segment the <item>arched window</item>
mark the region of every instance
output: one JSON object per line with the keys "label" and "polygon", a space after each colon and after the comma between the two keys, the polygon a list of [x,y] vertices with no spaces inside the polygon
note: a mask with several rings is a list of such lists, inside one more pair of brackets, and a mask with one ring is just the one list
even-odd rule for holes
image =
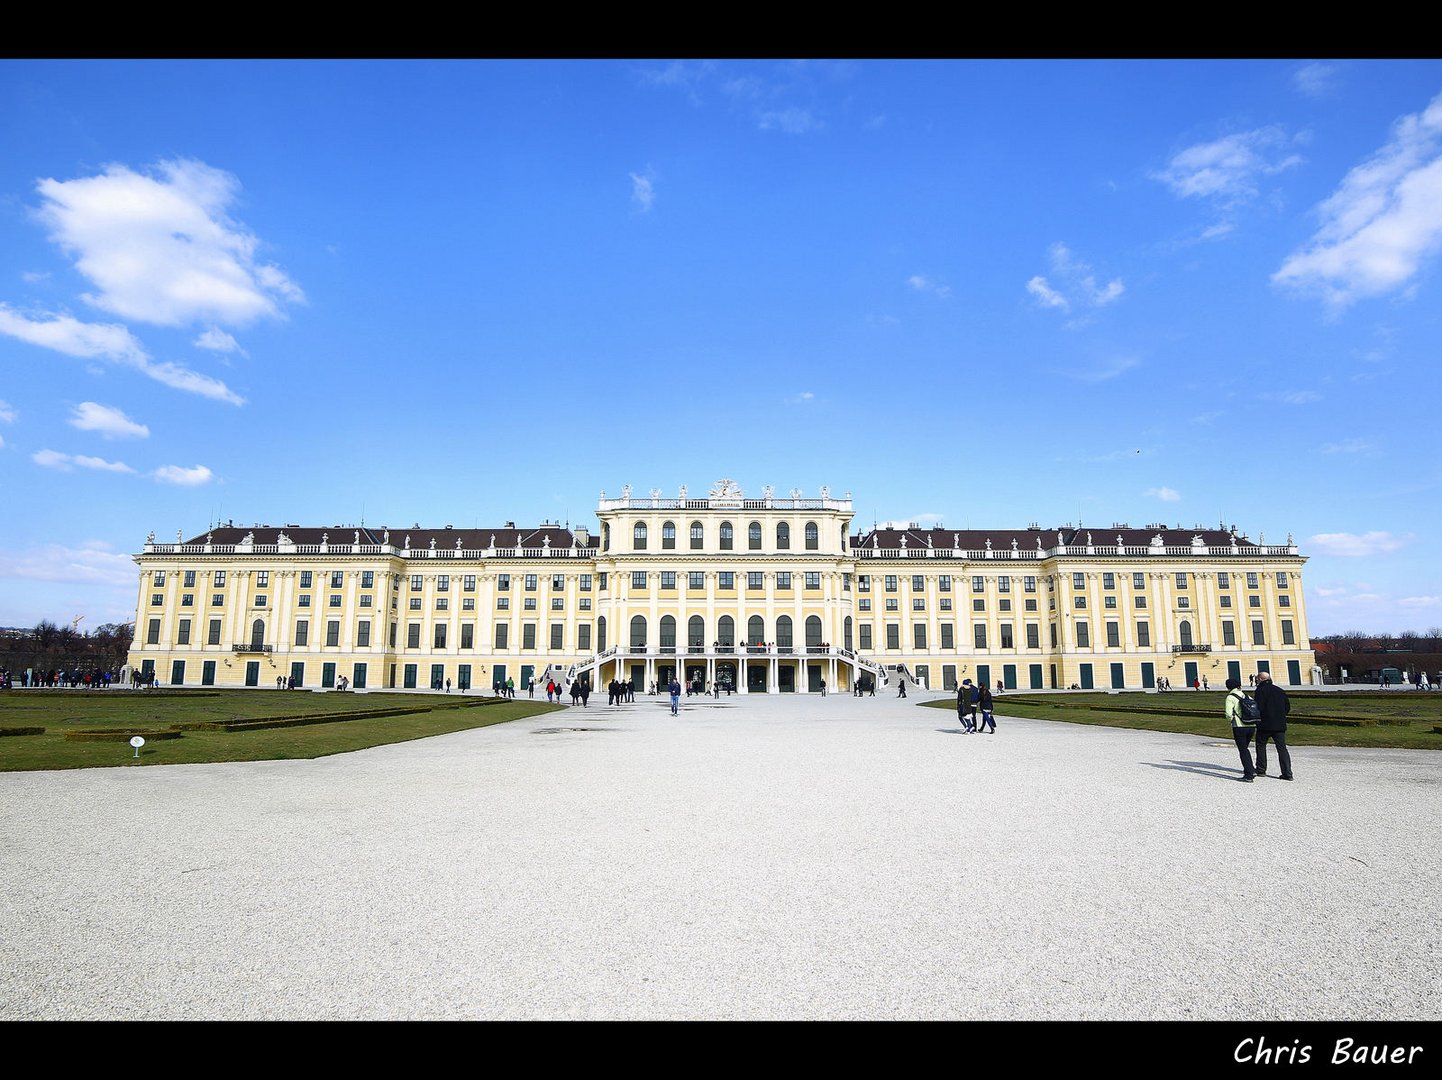
{"label": "arched window", "polygon": [[256,619],[253,623],[252,627],[251,642],[252,647],[257,647],[263,644],[264,638],[264,621],[261,619]]}
{"label": "arched window", "polygon": [[610,535],[611,531],[609,523],[602,523],[602,550],[609,550],[610,544]]}
{"label": "arched window", "polygon": [[704,647],[704,619],[698,615],[690,618],[688,622],[688,645],[692,647]]}
{"label": "arched window", "polygon": [[690,545],[692,550],[698,550],[703,547],[704,539],[704,530],[702,524],[698,521],[691,523],[690,530]]}
{"label": "arched window", "polygon": [[748,527],[748,550],[760,550],[762,538],[762,528],[759,522],[752,522]]}
{"label": "arched window", "polygon": [[788,523],[782,522],[776,526],[776,545],[779,550],[785,550],[789,549],[790,543],[790,531]]}
{"label": "arched window", "polygon": [[676,546],[676,528],[674,522],[666,521],[662,527],[662,549],[674,549]]}
{"label": "arched window", "polygon": [[631,620],[630,643],[633,648],[646,646],[646,621],[644,616],[638,615]]}
{"label": "arched window", "polygon": [[753,616],[748,619],[747,640],[747,644],[758,645],[764,641],[764,622],[761,616]]}
{"label": "arched window", "polygon": [[1192,627],[1190,621],[1186,620],[1182,620],[1179,627],[1179,633],[1180,645],[1184,648],[1191,648],[1193,644]]}
{"label": "arched window", "polygon": [[783,615],[778,617],[776,627],[776,643],[779,648],[791,648],[793,644],[793,625],[790,617]]}
{"label": "arched window", "polygon": [[645,523],[639,522],[634,527],[633,533],[635,550],[644,550],[647,546],[647,528]]}
{"label": "arched window", "polygon": [[816,523],[812,522],[808,522],[805,527],[805,548],[808,550],[816,550],[819,546],[819,532]]}
{"label": "arched window", "polygon": [[806,623],[806,643],[808,647],[819,647],[822,643],[822,623],[820,618],[814,615],[807,618]]}
{"label": "arched window", "polygon": [[848,616],[844,619],[843,632],[843,647],[849,651],[853,651],[853,633],[852,618]]}
{"label": "arched window", "polygon": [[597,652],[604,652],[607,646],[606,630],[607,630],[606,618],[603,616],[598,618],[597,623]]}
{"label": "arched window", "polygon": [[718,624],[718,641],[723,646],[732,646],[735,644],[734,635],[734,621],[730,615],[720,617]]}
{"label": "arched window", "polygon": [[674,617],[667,615],[662,617],[660,624],[660,632],[659,645],[663,648],[675,648],[676,642],[676,623]]}
{"label": "arched window", "polygon": [[723,550],[733,550],[733,528],[730,522],[723,522],[720,527],[720,548]]}

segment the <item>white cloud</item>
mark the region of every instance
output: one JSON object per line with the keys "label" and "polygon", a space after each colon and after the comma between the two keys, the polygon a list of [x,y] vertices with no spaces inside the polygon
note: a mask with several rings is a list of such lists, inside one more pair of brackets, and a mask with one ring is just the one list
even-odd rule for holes
{"label": "white cloud", "polygon": [[1038,304],[1043,307],[1059,308],[1065,311],[1069,310],[1070,305],[1066,298],[1052,288],[1044,277],[1038,275],[1029,280],[1026,285],[1027,291],[1037,298]]}
{"label": "white cloud", "polygon": [[1442,607],[1442,596],[1426,595],[1416,596],[1399,598],[1397,602],[1401,605],[1412,607]]}
{"label": "white cloud", "polygon": [[629,173],[633,185],[631,199],[641,213],[649,212],[652,208],[655,196],[653,181],[649,175]]}
{"label": "white cloud", "polygon": [[914,274],[907,278],[907,283],[913,290],[930,293],[941,299],[947,299],[953,294],[950,286],[933,280],[921,274]]}
{"label": "white cloud", "polygon": [[17,414],[12,406],[6,401],[0,400],[0,422],[8,423],[13,422],[17,419]]}
{"label": "white cloud", "polygon": [[156,469],[152,474],[157,481],[183,486],[198,486],[209,482],[213,477],[211,470],[201,464],[191,468],[185,468],[173,465],[168,465]]}
{"label": "white cloud", "polygon": [[1304,96],[1319,98],[1330,96],[1335,90],[1335,81],[1340,69],[1338,65],[1325,63],[1310,63],[1297,70],[1293,75],[1292,81],[1295,89]]}
{"label": "white cloud", "polygon": [[1258,195],[1258,178],[1275,174],[1301,163],[1301,157],[1288,152],[1290,140],[1281,128],[1273,126],[1234,134],[1206,143],[1196,144],[1177,153],[1163,170],[1153,174],[1153,178],[1165,184],[1178,196],[1184,198],[1194,197],[1216,200],[1226,207],[1247,201]]}
{"label": "white cloud", "polygon": [[814,392],[808,391],[802,391],[785,399],[788,404],[802,404],[810,402],[814,400],[815,396]]}
{"label": "white cloud", "polygon": [[1312,403],[1322,399],[1322,395],[1314,391],[1308,390],[1291,390],[1261,395],[1266,399],[1289,405],[1300,405]]}
{"label": "white cloud", "polygon": [[50,546],[27,552],[0,551],[0,579],[8,579],[121,586],[133,589],[135,582],[135,567],[130,553],[114,553],[106,543],[88,540],[77,547]]}
{"label": "white cloud", "polygon": [[26,271],[21,274],[22,280],[29,284],[36,284],[51,279],[51,273],[47,271]]}
{"label": "white cloud", "polygon": [[1316,208],[1322,223],[1307,249],[1292,254],[1272,277],[1273,283],[1319,294],[1336,309],[1362,298],[1379,296],[1405,286],[1418,272],[1423,262],[1442,246],[1442,94],[1438,94],[1421,113],[1404,116],[1394,124],[1390,141],[1369,159],[1349,171],[1336,192]]}
{"label": "white cloud", "polygon": [[75,407],[69,423],[78,429],[98,432],[107,439],[130,437],[147,438],[150,433],[148,427],[132,420],[119,410],[93,402],[86,401]]}
{"label": "white cloud", "polygon": [[249,356],[232,335],[216,327],[211,327],[201,334],[193,343],[195,347],[212,351],[224,353],[237,353],[242,356]]}
{"label": "white cloud", "polygon": [[41,466],[69,472],[76,466],[88,469],[121,473],[132,473],[136,470],[121,462],[110,462],[100,458],[82,455],[71,455],[47,449],[35,452],[32,456],[32,460]]}
{"label": "white cloud", "polygon": [[1373,556],[1392,553],[1402,548],[1414,538],[1412,534],[1396,536],[1386,531],[1373,531],[1363,534],[1339,533],[1317,534],[1308,539],[1308,546],[1319,554],[1349,557]]}
{"label": "white cloud", "polygon": [[1374,444],[1364,439],[1358,438],[1350,438],[1337,443],[1328,443],[1319,448],[1319,452],[1325,454],[1349,454],[1370,453],[1375,451]]}
{"label": "white cloud", "polygon": [[1125,293],[1125,287],[1120,277],[1099,285],[1091,265],[1076,258],[1064,242],[1056,242],[1049,248],[1048,255],[1055,284],[1045,276],[1035,275],[1026,285],[1027,291],[1035,297],[1039,306],[1070,311],[1073,306],[1086,307],[1102,307],[1114,302]]}
{"label": "white cloud", "polygon": [[77,358],[106,360],[135,368],[149,377],[174,388],[239,405],[245,401],[220,381],[171,362],[158,362],[152,359],[138,340],[123,325],[86,323],[67,315],[50,315],[38,320],[22,315],[4,303],[0,303],[0,333]]}
{"label": "white cloud", "polygon": [[758,118],[758,125],[761,130],[777,130],[790,134],[802,134],[821,129],[824,125],[807,109],[793,106],[782,109],[762,112]]}
{"label": "white cloud", "polygon": [[1172,502],[1181,500],[1179,492],[1167,486],[1158,487],[1150,488],[1141,493],[1145,496],[1154,496],[1162,501]]}
{"label": "white cloud", "polygon": [[1104,382],[1118,377],[1127,371],[1139,365],[1140,361],[1136,357],[1116,356],[1088,370],[1076,369],[1069,369],[1062,373],[1075,380],[1090,383]]}
{"label": "white cloud", "polygon": [[83,298],[92,305],[122,317],[172,327],[202,321],[242,326],[261,317],[280,317],[282,304],[304,301],[303,292],[277,267],[257,260],[258,239],[227,215],[240,190],[236,177],[195,160],[158,162],[149,176],[139,174],[122,165],[110,165],[102,175],[65,181],[45,178],[36,186],[44,201],[37,214],[51,231],[51,238],[75,259],[76,269],[98,289]]}

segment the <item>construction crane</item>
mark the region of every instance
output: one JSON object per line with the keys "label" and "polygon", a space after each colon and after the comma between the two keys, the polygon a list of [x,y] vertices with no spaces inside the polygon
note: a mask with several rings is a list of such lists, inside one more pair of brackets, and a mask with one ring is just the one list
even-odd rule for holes
{"label": "construction crane", "polygon": [[72,631],[77,631],[79,623],[85,618],[84,614],[78,614],[72,619],[72,623],[71,625]]}

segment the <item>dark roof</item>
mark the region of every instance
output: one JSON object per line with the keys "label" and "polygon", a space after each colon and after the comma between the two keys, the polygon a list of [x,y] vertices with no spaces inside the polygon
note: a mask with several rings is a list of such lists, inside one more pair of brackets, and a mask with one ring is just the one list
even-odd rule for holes
{"label": "dark roof", "polygon": [[[184,542],[190,544],[237,544],[250,534],[255,544],[276,544],[282,532],[295,544],[314,545],[326,540],[332,545],[348,545],[355,542],[358,534],[360,544],[382,544],[388,542],[398,548],[403,548],[408,538],[411,549],[430,548],[433,539],[437,548],[456,548],[458,539],[462,549],[485,549],[493,544],[499,548],[543,548],[548,537],[550,547],[572,547],[576,534],[560,525],[546,525],[530,528],[501,527],[495,528],[447,528],[421,527],[385,529],[381,527],[348,525],[328,527],[260,525],[251,527],[227,526],[215,528]],[[597,547],[598,537],[590,536],[582,547]]]}
{"label": "dark roof", "polygon": [[[1196,529],[1063,526],[1051,529],[1007,529],[957,530],[941,528],[877,528],[852,536],[851,547],[900,548],[903,535],[908,547],[959,548],[965,550],[985,550],[988,539],[995,551],[1011,550],[1014,541],[1019,550],[1037,550],[1039,540],[1042,549],[1049,550],[1057,546],[1059,535],[1066,546],[1086,547],[1089,533],[1096,547],[1115,547],[1119,535],[1124,546],[1148,546],[1156,535],[1160,535],[1164,546],[1189,546],[1194,536],[1201,536],[1203,543],[1210,547],[1230,546],[1233,534],[1223,529]],[[1254,542],[1238,535],[1238,546],[1242,548],[1256,547]]]}

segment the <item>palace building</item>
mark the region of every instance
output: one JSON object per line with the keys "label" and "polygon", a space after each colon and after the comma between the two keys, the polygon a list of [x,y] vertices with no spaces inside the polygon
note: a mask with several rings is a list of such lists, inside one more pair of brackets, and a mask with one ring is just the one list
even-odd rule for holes
{"label": "palace building", "polygon": [[901,680],[950,691],[963,679],[1014,688],[1152,689],[1164,678],[1179,689],[1205,677],[1211,686],[1269,671],[1280,684],[1314,679],[1297,546],[1256,543],[1232,529],[1109,526],[1004,529],[878,528],[853,533],[852,496],[776,497],[769,486],[755,499],[723,479],[703,498],[601,494],[597,533],[554,525],[468,529],[226,525],[170,545],[149,538],[140,555],[136,634],[129,662],[165,684],[274,687],[283,676],[301,687],[422,688],[490,689],[504,683],[633,680],[637,691],[673,678],[750,693],[812,693]]}

